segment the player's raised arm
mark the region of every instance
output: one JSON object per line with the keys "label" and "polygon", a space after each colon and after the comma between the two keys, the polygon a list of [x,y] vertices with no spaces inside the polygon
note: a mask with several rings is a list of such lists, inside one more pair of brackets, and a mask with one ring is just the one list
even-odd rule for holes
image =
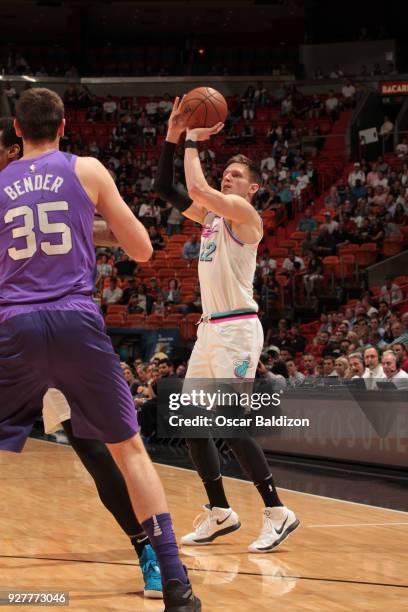
{"label": "player's raised arm", "polygon": [[[207,140],[213,135],[217,134],[223,127],[223,123],[218,123],[210,128],[202,128],[188,129],[186,136],[184,164],[187,187],[189,195],[197,204],[237,224],[254,224],[259,227],[259,216],[250,203],[251,198],[259,188],[259,184],[256,183],[245,185],[244,170],[237,165],[233,167],[228,167],[224,170],[222,192],[212,188],[207,182],[202,169],[198,151],[198,142]],[[242,193],[231,192],[232,185],[238,183],[242,177]]]}
{"label": "player's raised arm", "polygon": [[181,122],[179,107],[180,107],[180,99],[176,97],[171,114],[169,118],[167,135],[162,147],[156,176],[154,186],[155,191],[159,197],[168,202],[169,202],[185,216],[199,223],[203,223],[205,214],[205,210],[191,199],[183,186],[174,184],[174,156],[177,144],[181,135],[184,131],[185,127]]}
{"label": "player's raised arm", "polygon": [[79,179],[91,200],[95,203],[97,210],[106,221],[111,231],[130,258],[136,261],[149,261],[153,251],[149,236],[143,225],[138,221],[122,198],[111,176],[104,166],[97,159],[90,157],[85,157],[77,159],[76,170]]}

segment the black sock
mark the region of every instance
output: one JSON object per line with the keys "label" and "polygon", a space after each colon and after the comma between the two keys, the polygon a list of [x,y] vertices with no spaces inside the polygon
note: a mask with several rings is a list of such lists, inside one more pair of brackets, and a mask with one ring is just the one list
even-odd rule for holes
{"label": "black sock", "polygon": [[280,500],[275,487],[272,475],[269,476],[269,477],[258,483],[254,483],[263,500],[266,507],[284,506]]}
{"label": "black sock", "polygon": [[220,475],[217,479],[206,482],[203,482],[205,488],[208,496],[209,502],[211,507],[229,508],[229,504],[226,498],[225,492],[224,490],[222,476]]}
{"label": "black sock", "polygon": [[146,545],[150,544],[150,542],[147,535],[143,532],[139,534],[134,536],[130,536],[130,540],[135,549],[139,559],[140,559],[141,556]]}

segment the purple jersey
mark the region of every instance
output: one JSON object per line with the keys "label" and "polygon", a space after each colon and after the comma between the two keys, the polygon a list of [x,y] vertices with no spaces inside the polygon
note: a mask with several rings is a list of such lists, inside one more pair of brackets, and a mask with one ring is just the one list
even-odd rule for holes
{"label": "purple jersey", "polygon": [[95,208],[82,186],[75,172],[76,156],[53,150],[38,157],[11,163],[0,175],[0,322],[17,314],[45,308],[53,309],[59,304],[63,305],[62,309],[73,308],[89,310],[94,283],[95,265],[95,253],[93,245],[93,223]]}

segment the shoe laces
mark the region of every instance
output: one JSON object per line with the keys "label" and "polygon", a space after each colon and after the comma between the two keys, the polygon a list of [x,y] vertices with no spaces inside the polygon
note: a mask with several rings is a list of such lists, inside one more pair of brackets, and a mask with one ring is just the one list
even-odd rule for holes
{"label": "shoe laces", "polygon": [[193,529],[194,529],[196,533],[202,533],[208,531],[210,527],[211,516],[209,511],[205,511],[201,513],[194,519],[193,525]]}

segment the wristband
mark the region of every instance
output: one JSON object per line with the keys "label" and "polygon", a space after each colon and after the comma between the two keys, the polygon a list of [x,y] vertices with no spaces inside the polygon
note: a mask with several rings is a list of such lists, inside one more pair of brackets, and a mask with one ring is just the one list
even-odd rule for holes
{"label": "wristband", "polygon": [[190,139],[189,139],[185,141],[185,148],[189,148],[198,149],[198,142]]}

